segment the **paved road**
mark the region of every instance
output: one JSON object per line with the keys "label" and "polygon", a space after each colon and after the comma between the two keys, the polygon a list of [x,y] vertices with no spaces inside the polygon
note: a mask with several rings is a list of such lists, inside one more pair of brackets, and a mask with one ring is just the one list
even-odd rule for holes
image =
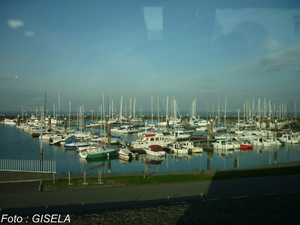
{"label": "paved road", "polygon": [[[30,182],[4,184],[0,184],[0,206],[2,209],[2,213],[25,213],[67,212],[97,209],[103,209],[109,207],[124,207],[126,198],[128,206],[153,203],[162,203],[170,201],[179,201],[197,199],[201,199],[201,193],[204,200],[235,198],[249,196],[268,195],[295,192],[300,192],[300,175],[290,175],[286,176],[263,177],[255,178],[245,178],[226,180],[219,180],[169,184],[144,185],[136,186],[102,187],[94,189],[66,190],[42,192],[38,192],[38,186],[39,182]],[[7,191],[12,187],[11,191]]]}
{"label": "paved road", "polygon": [[[206,200],[237,198],[243,198],[247,196],[273,195],[278,194],[296,192],[300,192],[300,175],[272,176],[268,177],[246,178],[223,180],[218,180],[169,184],[160,184],[129,186],[121,186],[113,187],[101,186],[98,188],[92,188],[76,190],[63,190],[39,192],[38,189],[40,182],[41,174],[8,172],[0,172],[1,181],[0,184],[0,207],[2,213],[18,214],[49,213],[65,213],[85,210],[102,209],[110,207],[120,207],[138,205],[143,205],[151,203],[163,203],[175,201],[180,201],[201,199]],[[56,175],[59,176],[66,177],[66,174]],[[46,176],[52,176],[51,174]]]}

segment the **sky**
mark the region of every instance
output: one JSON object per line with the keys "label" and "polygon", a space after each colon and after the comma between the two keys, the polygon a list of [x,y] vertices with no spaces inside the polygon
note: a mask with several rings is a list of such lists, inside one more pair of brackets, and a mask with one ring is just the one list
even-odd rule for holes
{"label": "sky", "polygon": [[222,111],[225,106],[225,96],[227,96],[227,110],[233,112],[242,111],[246,99],[257,103],[259,99],[269,101],[273,104],[285,103],[290,110],[294,110],[295,102],[300,109],[300,2],[291,0],[287,1],[257,1],[241,0],[219,1],[139,0],[117,1],[91,0],[87,1],[69,0],[43,0],[39,1],[27,0],[1,0],[0,8],[0,111],[33,110],[43,104],[46,95],[46,108],[52,112],[53,102],[57,108],[59,94],[62,107],[67,112],[70,101],[72,111],[76,111],[78,105],[84,104],[85,111],[98,110],[103,103],[103,91],[105,95],[105,104],[113,102],[115,109],[119,112],[121,95],[128,109],[130,98],[135,99],[136,114],[140,114],[141,106],[144,112],[151,110],[151,96],[153,96],[154,111],[166,111],[167,98],[170,107],[172,98],[176,100],[179,112],[183,114],[189,112],[192,102],[196,99],[197,111],[217,111],[218,101]]}

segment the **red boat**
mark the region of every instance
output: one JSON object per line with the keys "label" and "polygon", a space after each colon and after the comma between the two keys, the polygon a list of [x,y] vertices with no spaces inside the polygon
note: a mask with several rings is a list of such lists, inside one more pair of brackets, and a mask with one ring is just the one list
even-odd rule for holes
{"label": "red boat", "polygon": [[253,147],[254,146],[250,143],[246,142],[242,143],[240,143],[240,147],[244,149],[252,149]]}

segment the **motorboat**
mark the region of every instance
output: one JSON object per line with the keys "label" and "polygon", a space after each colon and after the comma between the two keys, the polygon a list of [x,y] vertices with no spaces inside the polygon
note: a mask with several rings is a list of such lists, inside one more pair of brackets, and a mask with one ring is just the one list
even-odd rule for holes
{"label": "motorboat", "polygon": [[239,142],[235,140],[228,140],[228,143],[232,145],[233,145],[234,149],[239,149],[241,147]]}
{"label": "motorboat", "polygon": [[240,147],[244,149],[245,148],[249,148],[247,149],[253,148],[253,144],[252,144],[248,141],[240,141]]}
{"label": "motorboat", "polygon": [[269,141],[271,145],[282,145],[281,140],[280,142],[277,138],[273,137],[269,137],[271,138],[265,138],[265,139],[268,143]]}
{"label": "motorboat", "polygon": [[299,144],[299,140],[296,138],[288,134],[284,134],[279,138],[278,139],[284,143],[291,144]]}
{"label": "motorboat", "polygon": [[166,153],[160,145],[152,145],[146,148],[144,148],[144,149],[146,153],[147,154],[155,156],[166,156]]}
{"label": "motorboat", "polygon": [[175,141],[172,140],[167,138],[167,137],[160,133],[152,133],[150,134],[143,134],[140,139],[131,142],[132,149],[133,148],[142,148],[140,149],[146,148],[152,145],[159,145],[163,147],[167,147],[167,146]]}
{"label": "motorboat", "polygon": [[184,146],[182,147],[187,148],[189,152],[194,153],[201,153],[203,152],[203,148],[201,147],[196,147],[193,143],[192,141],[186,141],[184,142],[180,142],[181,146]]}
{"label": "motorboat", "polygon": [[132,152],[128,149],[123,147],[123,148],[120,149],[118,153],[120,158],[128,160],[136,159],[138,154],[136,152],[136,154]]}
{"label": "motorboat", "polygon": [[263,138],[255,138],[251,140],[251,143],[255,146],[271,146],[271,143],[267,141]]}
{"label": "motorboat", "polygon": [[5,118],[4,117],[4,121],[2,123],[5,125],[16,125],[16,121],[14,120],[9,119]]}
{"label": "motorboat", "polygon": [[181,145],[179,142],[175,142],[177,143],[174,143],[171,145],[169,147],[172,154],[187,154],[188,152],[188,148],[186,148],[182,146]]}
{"label": "motorboat", "polygon": [[212,143],[212,144],[214,148],[225,149],[234,149],[234,146],[226,140],[216,140],[216,141]]}
{"label": "motorboat", "polygon": [[173,135],[170,135],[168,136],[169,138],[174,140],[185,139],[189,138],[191,135],[186,133],[185,132],[181,130],[178,130],[174,132]]}

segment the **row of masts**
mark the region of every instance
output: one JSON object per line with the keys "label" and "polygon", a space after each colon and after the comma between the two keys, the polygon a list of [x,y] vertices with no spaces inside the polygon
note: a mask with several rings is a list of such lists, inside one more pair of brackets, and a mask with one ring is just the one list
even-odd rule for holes
{"label": "row of masts", "polygon": [[[283,117],[291,116],[286,104],[281,102],[272,104],[270,99],[267,101],[265,97],[262,102],[259,97],[256,104],[254,98],[251,103],[247,98],[243,104],[244,112],[244,120],[254,120],[256,117],[260,121],[267,118],[271,120],[285,118]],[[110,119],[132,118],[133,119],[137,117],[136,112],[136,98],[129,97],[129,112],[128,114],[127,103],[124,104],[123,94],[120,99],[120,107],[118,113],[113,101],[112,99],[109,103],[107,99],[107,105],[108,109],[105,108],[105,98],[104,91],[102,91],[102,102],[97,113],[97,108],[90,110],[93,118],[93,112],[97,120],[99,119],[105,122],[106,116]],[[174,120],[181,116],[174,95],[172,101],[169,108],[169,95],[166,99],[166,105],[164,108],[164,97],[161,102],[158,96],[156,105],[154,101],[153,95],[151,95],[151,123],[153,124],[154,115],[158,121],[166,120],[171,114]],[[227,95],[225,95],[225,99],[224,114],[221,115],[220,101],[218,101],[218,109],[216,113],[214,111],[214,101],[212,105],[212,114],[206,101],[206,120],[216,119],[219,125],[222,116],[224,116],[224,124],[226,127],[227,99]],[[63,105],[61,103],[59,93],[58,96],[58,102],[57,107],[53,101],[53,118],[57,118],[57,115],[61,115],[60,113],[61,105],[63,109]],[[192,103],[188,116],[191,118],[195,118],[197,114],[196,97]],[[69,104],[68,120],[70,127],[71,115],[71,100]],[[297,105],[295,102],[294,111],[295,111],[294,116],[297,116]],[[143,116],[143,107],[141,104],[140,111],[140,116]],[[38,107],[36,107],[36,115],[38,116],[39,112]],[[81,106],[77,108],[77,114],[78,116]],[[85,114],[83,103],[82,105],[83,115]],[[157,111],[157,115],[154,114],[154,107]],[[48,110],[45,110],[46,115],[48,115]],[[24,113],[22,107],[22,119]]]}

